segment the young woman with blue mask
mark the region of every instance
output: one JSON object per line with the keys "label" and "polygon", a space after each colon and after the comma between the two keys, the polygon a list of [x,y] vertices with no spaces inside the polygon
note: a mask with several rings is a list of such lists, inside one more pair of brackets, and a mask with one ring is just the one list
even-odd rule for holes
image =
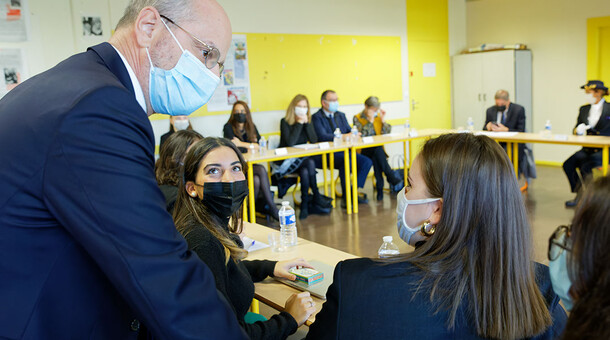
{"label": "young woman with blue mask", "polygon": [[610,339],[610,253],[607,248],[610,243],[610,177],[602,177],[590,183],[584,192],[577,206],[571,226],[559,226],[549,240],[549,248],[550,272],[554,290],[561,298],[565,307],[571,311],[562,339]]}
{"label": "young woman with blue mask", "polygon": [[488,137],[469,134],[448,134],[428,141],[414,161],[409,173],[407,187],[398,194],[397,223],[400,237],[415,247],[415,251],[386,260],[357,259],[340,262],[335,269],[333,281],[326,295],[327,300],[310,329],[308,339],[358,338],[415,339],[553,339],[563,330],[566,315],[551,287],[548,268],[532,261],[532,244],[526,211],[511,163],[503,149]]}

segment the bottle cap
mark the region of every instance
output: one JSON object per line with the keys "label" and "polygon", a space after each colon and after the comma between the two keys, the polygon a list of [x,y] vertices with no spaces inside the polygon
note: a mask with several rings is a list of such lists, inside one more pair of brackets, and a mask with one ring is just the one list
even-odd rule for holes
{"label": "bottle cap", "polygon": [[289,206],[290,202],[289,204],[289,201],[282,201],[282,206]]}
{"label": "bottle cap", "polygon": [[393,241],[393,237],[391,236],[384,236],[383,239],[383,241],[389,243]]}

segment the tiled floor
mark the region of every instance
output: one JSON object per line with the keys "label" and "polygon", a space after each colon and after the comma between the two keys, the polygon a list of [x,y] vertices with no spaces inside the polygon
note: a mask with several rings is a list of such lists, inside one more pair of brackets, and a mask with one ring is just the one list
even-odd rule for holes
{"label": "tiled floor", "polygon": [[[409,247],[398,238],[396,227],[396,198],[386,194],[383,201],[379,202],[374,199],[372,185],[369,179],[363,191],[368,194],[370,202],[359,206],[359,214],[347,215],[344,210],[338,208],[333,210],[330,216],[322,216],[312,215],[306,219],[298,222],[298,233],[300,237],[357,255],[368,257],[375,257],[384,235],[393,235],[396,243],[402,251],[409,251]],[[573,210],[564,207],[564,202],[574,197],[569,191],[569,186],[562,169],[558,167],[537,166],[538,178],[531,181],[528,190],[522,195],[527,208],[532,231],[535,256],[535,260],[547,264],[546,254],[548,245],[548,238],[558,225],[569,223],[573,215]],[[301,339],[306,333],[308,328],[304,326],[290,339]],[[275,311],[262,307],[261,312],[269,317]],[[259,219],[258,223],[265,224],[265,220]],[[291,194],[284,197],[292,201]]]}

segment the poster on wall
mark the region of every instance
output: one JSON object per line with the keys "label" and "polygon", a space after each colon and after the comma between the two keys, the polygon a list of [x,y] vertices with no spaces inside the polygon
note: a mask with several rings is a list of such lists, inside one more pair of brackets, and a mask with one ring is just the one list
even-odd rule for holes
{"label": "poster on wall", "polygon": [[233,35],[231,45],[224,64],[224,70],[222,75],[220,84],[207,105],[207,111],[224,111],[231,110],[234,103],[239,100],[246,102],[250,107],[251,105],[247,45],[246,44],[246,35]]}
{"label": "poster on wall", "polygon": [[0,42],[21,42],[27,40],[26,17],[25,18],[26,11],[24,10],[25,4],[25,0],[0,0]]}
{"label": "poster on wall", "polygon": [[107,2],[92,0],[71,0],[73,27],[75,43],[78,51],[84,51],[89,47],[107,41],[110,37],[111,33],[109,9]]}
{"label": "poster on wall", "polygon": [[24,74],[24,66],[22,52],[20,49],[0,49],[0,98],[1,98],[23,81]]}

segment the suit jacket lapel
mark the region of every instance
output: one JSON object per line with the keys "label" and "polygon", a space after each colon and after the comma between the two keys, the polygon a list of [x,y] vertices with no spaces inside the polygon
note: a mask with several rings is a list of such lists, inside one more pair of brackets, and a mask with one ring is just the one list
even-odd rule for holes
{"label": "suit jacket lapel", "polygon": [[109,69],[130,92],[134,94],[135,99],[135,91],[133,87],[131,79],[127,70],[121,58],[111,44],[105,42],[88,48],[88,50],[91,50],[98,54],[104,63]]}

